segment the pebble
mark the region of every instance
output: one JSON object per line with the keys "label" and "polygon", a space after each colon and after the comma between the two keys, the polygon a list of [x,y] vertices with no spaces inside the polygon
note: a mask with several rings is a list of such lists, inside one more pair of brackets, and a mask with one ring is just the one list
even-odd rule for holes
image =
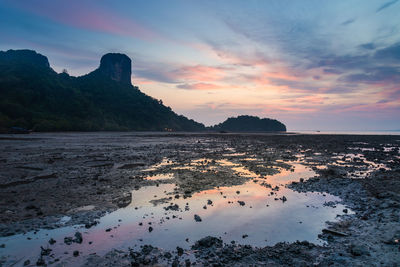
{"label": "pebble", "polygon": [[241,205],[239,206],[244,206],[245,204],[245,202],[243,201],[236,201]]}
{"label": "pebble", "polygon": [[194,220],[197,222],[201,222],[202,220],[200,216],[196,214],[194,216]]}

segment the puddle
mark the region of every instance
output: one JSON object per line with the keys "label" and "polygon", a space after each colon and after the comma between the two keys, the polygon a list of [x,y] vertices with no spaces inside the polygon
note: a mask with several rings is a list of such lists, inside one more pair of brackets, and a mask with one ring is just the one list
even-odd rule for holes
{"label": "puddle", "polygon": [[256,158],[246,157],[248,158],[244,158],[241,160],[248,161],[260,161],[258,160],[260,159]]}
{"label": "puddle", "polygon": [[[318,237],[327,221],[335,221],[345,207],[340,204],[329,206],[323,204],[341,201],[336,197],[328,194],[312,193],[299,193],[288,189],[284,185],[301,178],[305,180],[316,175],[311,169],[298,163],[293,163],[294,168],[281,170],[278,174],[261,177],[232,162],[220,160],[215,162],[219,165],[237,169],[239,173],[256,178],[241,185],[217,188],[196,193],[189,198],[175,197],[174,190],[177,186],[173,183],[156,186],[146,186],[132,192],[132,201],[130,205],[101,217],[99,224],[89,229],[82,226],[66,227],[50,230],[40,230],[36,234],[32,232],[13,236],[0,238],[0,244],[7,244],[1,251],[2,255],[9,255],[10,259],[18,259],[23,258],[22,263],[28,258],[34,264],[40,254],[40,246],[51,248],[55,258],[72,266],[82,261],[83,257],[92,253],[103,255],[111,249],[126,249],[148,244],[167,250],[174,250],[177,246],[188,248],[197,240],[209,235],[220,237],[227,243],[233,242],[261,247],[283,241],[290,242],[305,240],[318,244],[324,244]],[[64,237],[69,236],[73,237],[77,230],[83,234],[83,244],[73,243],[67,246],[64,242]],[[173,173],[148,177],[147,179],[172,179]],[[72,257],[74,249],[80,251],[80,257]],[[58,241],[53,245],[47,244],[50,237]],[[200,216],[201,222],[195,220],[194,215]]]}
{"label": "puddle", "polygon": [[148,168],[143,170],[144,171],[155,171],[160,168],[166,166],[173,164],[168,159],[164,157],[161,162],[153,165]]}
{"label": "puddle", "polygon": [[161,174],[157,174],[145,177],[146,180],[167,180],[172,179],[174,178],[174,174],[172,173],[163,173]]}
{"label": "puddle", "polygon": [[348,149],[353,150],[360,150],[364,152],[365,151],[376,151],[375,148],[371,148],[359,147],[348,147]]}
{"label": "puddle", "polygon": [[222,166],[239,166],[239,164],[237,164],[225,159],[221,159],[223,160],[217,160],[216,163]]}
{"label": "puddle", "polygon": [[400,147],[397,147],[392,146],[388,147],[383,147],[383,151],[386,152],[392,152],[397,150],[397,151],[400,155]]}
{"label": "puddle", "polygon": [[228,157],[237,157],[244,156],[247,154],[245,153],[225,153],[227,154],[223,154],[223,156]]}
{"label": "puddle", "polygon": [[232,170],[233,170],[241,176],[251,178],[261,178],[261,176],[247,169],[246,167],[241,166],[239,167],[233,167]]}
{"label": "puddle", "polygon": [[[367,160],[363,154],[355,154],[351,153],[349,154],[342,154],[332,157],[332,159],[335,159],[335,162],[330,164],[336,166],[352,168],[353,169],[348,171],[348,176],[352,178],[366,178],[374,172],[380,169],[391,170],[385,164],[381,163],[377,163]],[[365,164],[359,165],[353,163],[363,163]]]}

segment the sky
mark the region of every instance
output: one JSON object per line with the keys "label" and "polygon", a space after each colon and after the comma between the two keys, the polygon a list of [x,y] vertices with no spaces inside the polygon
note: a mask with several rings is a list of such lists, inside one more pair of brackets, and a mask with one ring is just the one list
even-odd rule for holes
{"label": "sky", "polygon": [[58,1],[36,0],[0,0],[0,50],[17,49],[32,49],[48,57],[51,67],[58,72],[67,69],[70,75],[81,76],[96,69],[103,54],[111,52],[126,53],[132,60],[132,83],[138,86],[142,92],[158,99],[178,113],[208,125],[221,122],[229,117],[241,115],[252,115],[280,120],[291,130],[400,130],[400,0],[345,0],[341,1],[299,0],[226,0],[202,1],[184,0],[110,1],[102,0]]}

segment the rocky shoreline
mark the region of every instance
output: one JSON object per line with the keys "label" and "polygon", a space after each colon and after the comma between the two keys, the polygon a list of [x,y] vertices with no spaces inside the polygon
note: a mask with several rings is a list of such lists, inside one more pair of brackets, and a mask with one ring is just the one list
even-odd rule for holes
{"label": "rocky shoreline", "polygon": [[[93,133],[89,134],[35,134],[23,136],[9,135],[0,137],[3,150],[0,155],[0,190],[1,198],[0,233],[3,237],[40,229],[51,229],[68,225],[82,224],[89,228],[106,213],[128,205],[131,191],[149,185],[168,183],[168,181],[144,179],[149,176],[173,172],[177,188],[176,194],[186,198],[205,189],[242,184],[252,178],[234,173],[228,166],[218,165],[218,161],[228,159],[242,164],[249,170],[259,175],[268,175],[275,172],[277,167],[291,169],[290,162],[296,160],[314,169],[319,176],[286,185],[291,189],[301,192],[315,192],[328,193],[340,197],[343,203],[352,213],[341,215],[338,222],[328,222],[326,229],[318,236],[327,243],[323,246],[307,242],[281,243],[261,248],[237,244],[224,244],[218,237],[206,237],[198,241],[190,249],[172,248],[170,252],[147,245],[135,250],[113,250],[103,256],[97,255],[87,255],[82,264],[88,266],[192,265],[241,266],[255,265],[276,266],[282,265],[311,266],[345,266],[350,265],[397,266],[400,261],[400,136],[315,135],[175,134]],[[61,222],[64,216],[70,216],[69,221]],[[5,254],[0,261],[8,262]]]}

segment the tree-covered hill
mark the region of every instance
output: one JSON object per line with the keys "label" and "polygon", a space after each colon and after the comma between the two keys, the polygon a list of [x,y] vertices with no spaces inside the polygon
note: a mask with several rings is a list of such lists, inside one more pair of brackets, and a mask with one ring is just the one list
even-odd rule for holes
{"label": "tree-covered hill", "polygon": [[286,126],[282,123],[276,120],[267,118],[261,119],[259,117],[243,115],[244,116],[240,116],[233,118],[229,118],[224,122],[219,124],[212,127],[212,129],[217,131],[236,132],[261,132],[282,131],[286,131]]}
{"label": "tree-covered hill", "polygon": [[157,100],[141,92],[138,87],[132,86],[130,81],[131,69],[131,61],[126,55],[118,54],[108,54],[102,57],[100,67],[96,70],[86,75],[79,77],[73,77],[65,73],[56,73],[51,67],[46,57],[31,50],[9,50],[5,52],[0,51],[0,131],[7,131],[12,127],[21,127],[38,131],[88,131],[111,130],[182,131],[201,131],[205,129],[204,125],[177,114]]}

